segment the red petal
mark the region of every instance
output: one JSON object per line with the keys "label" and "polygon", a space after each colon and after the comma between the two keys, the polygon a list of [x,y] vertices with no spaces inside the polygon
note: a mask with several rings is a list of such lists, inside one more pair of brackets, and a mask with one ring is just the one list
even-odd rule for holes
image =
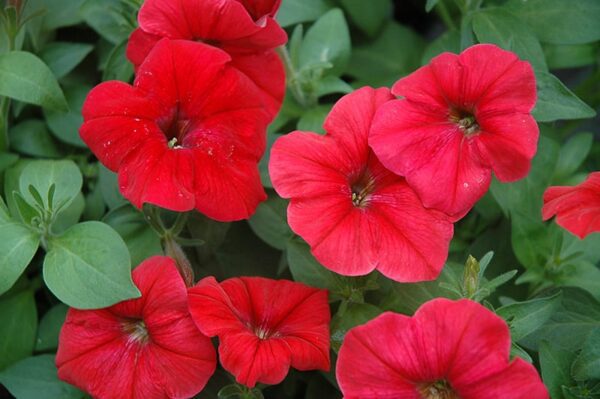
{"label": "red petal", "polygon": [[262,340],[247,331],[236,334],[229,334],[220,339],[219,355],[222,366],[236,377],[237,382],[253,388],[257,382],[271,385],[281,383],[289,371],[291,359],[290,349],[283,339],[272,339]]}
{"label": "red petal", "polygon": [[[535,77],[532,67],[528,62],[519,60],[515,54],[490,44],[481,44],[470,47],[459,55],[459,61],[463,68],[462,76],[463,80],[461,88],[464,102],[476,104],[479,112],[514,112],[529,113],[535,105],[536,99],[536,84]],[[458,76],[453,79],[459,81]]]}
{"label": "red petal", "polygon": [[[175,39],[198,40],[212,40],[225,43],[245,40],[244,47],[259,49],[273,48],[284,43],[288,37],[272,18],[268,17],[256,23],[243,5],[237,1],[223,1],[215,0],[197,1],[185,0],[178,2],[163,0],[147,0],[141,8],[138,18],[141,28],[149,33]],[[191,15],[195,17],[192,19],[186,17]]]}
{"label": "red petal", "polygon": [[143,317],[147,325],[153,323],[153,316],[166,308],[183,315],[188,313],[186,286],[176,267],[174,260],[164,256],[154,256],[145,260],[132,271],[132,279],[143,296],[138,298],[121,302],[111,307],[112,312],[124,318]]}
{"label": "red petal", "polygon": [[392,88],[392,93],[396,96],[403,97],[412,102],[422,104],[428,108],[433,112],[443,114],[447,112],[448,108],[447,100],[440,86],[431,66],[428,65],[420,68],[408,76],[397,81]]}
{"label": "red petal", "polygon": [[393,99],[391,92],[386,88],[374,89],[370,87],[363,87],[346,96],[342,97],[334,106],[324,122],[324,128],[327,132],[328,136],[333,137],[340,146],[348,153],[344,154],[351,159],[356,164],[366,164],[369,153],[367,140],[373,119],[376,111],[385,103]]}
{"label": "red petal", "polygon": [[126,51],[126,57],[134,66],[136,70],[144,61],[147,56],[162,37],[150,34],[137,27],[130,35]]}
{"label": "red petal", "polygon": [[235,149],[223,149],[215,146],[212,150],[209,146],[206,152],[196,148],[193,153],[194,167],[196,173],[194,178],[196,209],[211,218],[220,221],[233,221],[249,218],[255,211],[258,204],[267,198],[262,186],[256,159],[248,160],[241,157],[245,155],[235,155]]}
{"label": "red petal", "polygon": [[279,8],[281,4],[281,0],[237,0],[241,2],[254,18],[256,20],[257,20],[264,16],[270,16],[274,17]]}
{"label": "red petal", "polygon": [[376,116],[369,142],[374,151],[385,166],[397,174],[405,176],[409,184],[417,193],[426,207],[440,210],[458,220],[470,210],[477,200],[485,194],[491,181],[491,171],[480,155],[476,140],[467,138],[455,126],[443,121],[442,116],[406,101],[398,100],[383,105]]}
{"label": "red petal", "polygon": [[484,159],[489,163],[498,179],[503,182],[512,182],[525,177],[529,172],[531,165],[531,161],[537,151],[537,146],[539,135],[538,125],[532,116],[528,114],[513,113],[492,117],[478,118],[478,122],[481,127],[482,131],[476,138],[478,148]]}
{"label": "red petal", "polygon": [[[462,397],[476,399],[484,396],[463,396],[463,391],[468,392],[468,388],[507,369],[510,344],[509,330],[505,322],[493,313],[473,301],[468,300],[452,301],[444,299],[434,299],[421,306],[412,319],[399,314],[385,313],[373,320],[348,332],[339,353],[337,368],[338,381],[345,397],[421,397],[414,392],[419,385],[445,379]],[[511,397],[503,394],[493,397]]]}
{"label": "red petal", "polygon": [[[281,337],[292,348],[291,355],[292,366],[300,370],[329,369],[329,329],[330,315],[327,292],[297,283],[285,280],[274,280],[242,277],[238,280],[243,282],[245,289],[249,294],[251,302],[251,308],[254,313],[252,322],[253,326],[261,326]],[[236,279],[231,279],[222,283],[223,287],[230,295],[234,303],[235,293],[241,291]]]}
{"label": "red petal", "polygon": [[[214,86],[224,84],[220,76],[231,59],[226,53],[216,48],[200,43],[188,41],[173,41],[164,39],[157,43],[137,72],[134,86],[143,90],[144,96],[161,105],[161,117],[169,116],[177,107],[181,107],[186,117],[193,117],[204,110],[195,107],[200,100],[206,102],[207,91],[212,91]],[[221,103],[216,107],[224,105]]]}
{"label": "red petal", "polygon": [[[397,347],[401,347],[404,332],[410,330],[411,321],[409,317],[387,312],[364,325],[351,329],[346,335],[340,350],[336,367],[336,377],[345,398],[359,399],[394,398],[421,399],[420,395],[416,390],[414,383],[402,374],[398,364],[402,362],[410,362],[412,358],[399,357],[396,351]],[[417,374],[417,370],[412,374]]]}
{"label": "red petal", "polygon": [[567,230],[576,235],[581,239],[585,238],[588,234],[600,231],[600,172],[593,172],[587,177],[586,181],[574,187],[549,187],[544,194],[544,205],[542,210],[543,218],[545,221],[556,215],[558,224]]}
{"label": "red petal", "polygon": [[318,261],[327,268],[341,274],[353,276],[367,274],[375,269],[379,263],[379,240],[380,236],[377,221],[370,212],[365,212],[353,206],[349,192],[347,196],[339,195],[335,196],[331,195],[312,199],[292,199],[288,209],[288,222],[293,231],[304,239],[311,247],[311,251]]}
{"label": "red petal", "polygon": [[360,159],[355,161],[347,158],[340,152],[338,144],[332,139],[318,135],[314,133],[296,131],[278,138],[272,147],[269,165],[269,173],[275,189],[279,195],[285,198],[310,198],[343,192],[347,193],[349,199],[351,194],[347,176],[357,170],[361,169]]}
{"label": "red petal", "polygon": [[447,376],[452,386],[459,390],[466,386],[494,374],[506,367],[508,361],[511,342],[508,326],[504,320],[479,304],[469,300],[452,301],[445,299],[434,299],[421,306],[413,318],[418,334],[415,338],[414,344],[418,345],[413,349],[419,353],[422,360],[432,372],[430,381]]}
{"label": "red petal", "polygon": [[269,51],[262,53],[234,53],[232,60],[232,65],[251,79],[258,87],[262,93],[263,101],[267,108],[267,110],[272,117],[276,116],[280,109],[285,95],[285,72],[283,64],[278,55],[275,51]]}
{"label": "red petal", "polygon": [[193,186],[194,167],[192,159],[193,155],[191,151],[186,149],[169,149],[164,138],[160,141],[149,141],[135,148],[122,163],[119,169],[119,185],[121,193],[134,205],[140,209],[145,202],[171,210],[181,212],[188,211],[194,208],[196,191]]}
{"label": "red petal", "polygon": [[200,281],[193,287],[188,290],[189,298],[189,309],[196,324],[201,331],[206,335],[212,337],[220,334],[231,333],[236,333],[245,330],[252,317],[252,310],[248,293],[243,286],[243,282],[238,279],[231,279],[229,284],[239,284],[243,289],[232,289],[228,294],[213,277],[207,277]]}
{"label": "red petal", "polygon": [[100,84],[90,92],[84,103],[82,113],[85,121],[79,132],[82,138],[102,163],[115,172],[127,154],[147,139],[161,138],[162,134],[154,122],[160,112],[156,104],[146,98],[129,85],[121,82],[112,81]]}
{"label": "red petal", "polygon": [[448,247],[453,235],[453,226],[442,212],[425,209],[420,200],[411,188],[403,181],[397,181],[383,187],[374,194],[369,209],[374,218],[380,232],[376,242],[380,247],[377,257],[380,261],[377,268],[382,274],[396,281],[407,282],[415,282],[436,279],[443,268],[448,255]]}
{"label": "red petal", "polygon": [[498,398],[523,399],[549,399],[549,395],[534,366],[519,358],[517,358],[503,371],[477,383],[465,387],[461,392],[461,397],[467,399],[478,399],[483,397]]}

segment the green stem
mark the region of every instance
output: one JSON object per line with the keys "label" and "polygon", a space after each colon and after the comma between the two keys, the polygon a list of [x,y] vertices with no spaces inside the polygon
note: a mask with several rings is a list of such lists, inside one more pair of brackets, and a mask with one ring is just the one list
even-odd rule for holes
{"label": "green stem", "polygon": [[457,30],[458,28],[457,26],[453,20],[447,7],[447,6],[444,1],[440,1],[437,6],[437,10],[439,15],[448,29],[453,30]]}
{"label": "green stem", "polygon": [[306,108],[308,104],[307,105],[307,100],[298,78],[298,74],[294,66],[289,53],[286,46],[284,45],[277,48],[277,50],[283,61],[286,71],[288,86],[292,94],[297,102],[302,106]]}

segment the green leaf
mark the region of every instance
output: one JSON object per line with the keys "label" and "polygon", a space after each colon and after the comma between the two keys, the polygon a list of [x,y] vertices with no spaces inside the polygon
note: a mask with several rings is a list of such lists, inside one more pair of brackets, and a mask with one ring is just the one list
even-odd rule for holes
{"label": "green leaf", "polygon": [[281,8],[277,14],[277,20],[283,28],[304,22],[310,22],[315,20],[328,11],[330,7],[325,0],[287,0],[282,2]]}
{"label": "green leaf", "polygon": [[126,56],[126,50],[128,42],[127,39],[113,49],[108,58],[103,75],[103,81],[114,80],[129,82],[132,78],[134,74],[134,70],[133,66]]}
{"label": "green leaf", "polygon": [[57,144],[46,128],[46,124],[39,120],[29,119],[11,127],[9,131],[10,143],[12,149],[22,154],[42,158],[59,158],[62,154]]}
{"label": "green leaf", "polygon": [[398,283],[390,281],[386,282],[390,285],[390,291],[385,294],[379,305],[382,309],[407,314],[412,314],[424,303],[432,299],[439,297],[444,297],[454,299],[460,299],[457,294],[441,287],[442,284],[447,284],[451,286],[458,286],[459,277],[463,273],[464,266],[456,264],[447,264],[443,269],[439,277],[434,281],[430,281],[418,283]]}
{"label": "green leaf", "polygon": [[425,8],[427,12],[430,12],[439,2],[439,0],[427,0],[426,3]]}
{"label": "green leaf", "polygon": [[600,39],[600,3],[596,0],[571,0],[567,1],[561,0],[509,0],[505,7],[513,11],[528,25],[542,41],[559,44],[576,44],[592,42]]}
{"label": "green leaf", "polygon": [[575,380],[581,381],[595,379],[600,379],[600,326],[591,332],[583,346],[582,350],[573,363],[571,368],[571,372]]}
{"label": "green leaf", "polygon": [[124,241],[128,248],[131,258],[132,265],[136,266],[149,257],[162,254],[162,249],[160,239],[155,231],[149,226],[142,213],[137,210],[130,204],[124,204],[112,210],[104,217],[103,222],[107,224],[117,231]]}
{"label": "green leaf", "polygon": [[337,353],[341,346],[347,332],[354,327],[361,325],[379,316],[384,311],[373,305],[366,303],[348,303],[348,306],[340,307],[340,311],[333,317],[331,324],[331,348]]}
{"label": "green leaf", "polygon": [[369,36],[374,37],[378,32],[386,19],[390,17],[392,9],[392,5],[390,0],[374,0],[366,2],[363,0],[341,0],[341,4],[342,6],[356,26]]}
{"label": "green leaf", "polygon": [[571,176],[583,163],[591,150],[593,142],[593,133],[578,133],[567,141],[561,148],[554,175],[554,179],[565,179]]}
{"label": "green leaf", "polygon": [[319,97],[330,94],[339,93],[347,94],[352,92],[354,89],[347,83],[343,80],[337,77],[333,76],[326,76],[319,81],[316,93],[317,97]]}
{"label": "green leaf", "polygon": [[287,259],[292,276],[294,280],[315,287],[335,291],[339,289],[340,285],[339,276],[333,272],[327,269],[318,262],[311,253],[308,245],[300,239],[296,238],[288,241],[286,249]]}
{"label": "green leaf", "polygon": [[34,348],[37,325],[37,311],[33,291],[29,290],[25,290],[9,296],[0,298],[0,371],[17,361],[30,356]]}
{"label": "green leaf", "polygon": [[83,195],[80,191],[75,197],[67,206],[60,210],[53,223],[52,224],[52,233],[57,234],[61,234],[79,221],[84,210],[85,206],[85,200]]}
{"label": "green leaf", "polygon": [[[82,183],[82,176],[80,170],[74,162],[69,160],[46,161],[38,160],[30,163],[24,168],[19,179],[19,191],[30,205],[34,205],[36,202],[29,189],[31,185],[41,195],[43,202],[44,208],[48,210],[56,210],[69,204],[77,195],[81,191]],[[54,186],[54,193],[50,202],[49,193],[52,186]]]}
{"label": "green leaf", "polygon": [[298,121],[297,125],[297,129],[303,131],[308,131],[323,134],[325,133],[323,126],[325,120],[327,116],[331,109],[331,105],[317,105],[317,106],[306,111],[305,112]]}
{"label": "green leaf", "polygon": [[269,174],[268,168],[270,156],[271,149],[274,143],[281,135],[273,133],[267,133],[267,145],[266,150],[259,164],[259,169],[262,183],[264,187],[269,188],[273,188],[273,186]]}
{"label": "green leaf", "polygon": [[599,49],[598,43],[594,43],[590,44],[568,45],[558,45],[544,44],[543,48],[549,68],[552,69],[575,68],[590,65],[595,63]]}
{"label": "green leaf", "polygon": [[84,101],[92,87],[85,85],[78,85],[65,88],[65,94],[69,108],[69,112],[60,112],[48,110],[44,110],[44,115],[49,128],[54,135],[62,141],[71,145],[82,148],[87,148],[86,144],[82,141],[79,135],[79,129],[83,123],[83,118],[81,112]]}
{"label": "green leaf", "polygon": [[98,184],[100,185],[103,198],[109,209],[113,209],[122,205],[128,203],[120,193],[118,183],[118,179],[116,174],[105,167],[99,163],[99,177]]}
{"label": "green leaf", "polygon": [[8,390],[13,395],[18,399],[39,399],[42,394],[44,399],[80,399],[84,397],[83,393],[73,386],[59,380],[55,363],[54,355],[47,354],[26,358],[0,373],[0,381]]}
{"label": "green leaf", "polygon": [[347,69],[347,73],[358,80],[354,86],[369,85],[375,87],[390,85],[403,76],[412,72],[420,65],[425,43],[421,36],[410,29],[394,22],[390,22],[385,27],[383,31],[375,41],[352,49],[351,60]]}
{"label": "green leaf", "polygon": [[563,399],[562,386],[568,386],[572,384],[573,380],[569,372],[575,353],[561,348],[554,343],[546,341],[541,341],[539,348],[539,353],[542,376],[543,380],[549,391],[550,395],[553,399]]}
{"label": "green leaf", "polygon": [[4,222],[0,221],[0,259],[0,295],[11,288],[24,271],[31,261],[38,249],[40,240],[39,235],[35,233],[24,225],[13,222]]}
{"label": "green leaf", "polygon": [[460,37],[460,33],[456,30],[452,30],[446,32],[440,36],[428,45],[425,49],[422,59],[421,63],[424,65],[429,63],[431,59],[440,54],[444,52],[449,52],[457,54],[461,52]]}
{"label": "green leaf", "polygon": [[473,30],[480,43],[493,43],[507,50],[513,51],[521,58],[530,62],[536,71],[546,71],[547,67],[543,51],[539,40],[529,31],[527,27],[518,17],[502,8],[490,8],[479,11],[473,15]]}
{"label": "green leaf", "polygon": [[89,309],[106,307],[127,299],[139,297],[140,293],[132,282],[130,257],[127,247],[117,232],[105,224],[98,222],[85,222],[73,226],[61,236],[53,238],[49,243],[49,251],[46,255],[43,268],[44,279],[49,289],[62,301],[70,306],[81,309]]}
{"label": "green leaf", "polygon": [[85,0],[80,9],[80,13],[84,20],[101,36],[115,45],[117,45],[128,39],[129,35],[135,27],[135,11],[124,2],[120,0]]}
{"label": "green leaf", "polygon": [[343,14],[340,9],[333,9],[322,16],[307,32],[299,50],[299,69],[308,68],[317,64],[329,63],[334,66],[324,72],[327,74],[338,76],[343,73],[349,60],[351,48],[350,37],[349,31]]}
{"label": "green leaf", "polygon": [[574,351],[580,348],[594,329],[600,327],[600,303],[588,292],[578,288],[568,287],[561,287],[562,295],[561,304],[545,325],[536,332],[523,339],[521,343],[529,348],[536,349],[541,341],[547,341],[562,347],[566,350]]}
{"label": "green leaf", "polygon": [[537,73],[538,98],[536,106],[532,113],[535,118],[538,122],[550,122],[562,119],[576,119],[591,118],[595,116],[596,112],[588,105],[581,100],[562,83],[558,78],[551,74],[547,73]]}
{"label": "green leaf", "polygon": [[547,322],[560,305],[560,293],[556,293],[555,295],[544,298],[537,298],[522,302],[513,303],[502,307],[496,310],[496,313],[508,321],[511,329],[511,337],[513,341],[518,341],[523,338],[534,332]]}
{"label": "green leaf", "polygon": [[63,0],[28,0],[27,6],[31,11],[42,10],[46,11],[41,17],[43,21],[43,28],[48,31],[63,27],[75,25],[82,21],[81,17],[79,14],[79,8],[83,2],[83,0],[70,0],[66,2]]}
{"label": "green leaf", "polygon": [[56,350],[58,346],[59,334],[66,317],[69,308],[63,304],[58,304],[49,309],[41,319],[37,333],[35,349],[38,352],[45,351]]}
{"label": "green leaf", "polygon": [[46,63],[57,79],[60,79],[65,76],[81,63],[86,56],[95,48],[92,45],[80,43],[62,42],[53,42],[44,47],[44,49],[39,54],[41,59]]}
{"label": "green leaf", "polygon": [[250,218],[248,222],[255,234],[268,244],[275,248],[282,250],[286,248],[288,242],[294,235],[287,223],[287,209],[288,201],[272,194],[267,200],[259,204],[254,215]]}
{"label": "green leaf", "polygon": [[52,72],[47,65],[32,53],[17,51],[13,51],[0,56],[0,95],[6,96],[21,101],[41,106],[45,108],[61,111],[68,111],[68,106],[62,91],[57,81]]}

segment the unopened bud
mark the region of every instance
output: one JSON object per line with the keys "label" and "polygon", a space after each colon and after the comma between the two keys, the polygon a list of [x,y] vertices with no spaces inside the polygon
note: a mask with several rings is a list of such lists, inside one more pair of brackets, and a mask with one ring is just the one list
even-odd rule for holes
{"label": "unopened bud", "polygon": [[479,263],[477,259],[470,255],[469,256],[466,262],[463,277],[463,282],[464,290],[466,294],[469,298],[473,296],[477,291],[479,286],[479,277],[480,267]]}

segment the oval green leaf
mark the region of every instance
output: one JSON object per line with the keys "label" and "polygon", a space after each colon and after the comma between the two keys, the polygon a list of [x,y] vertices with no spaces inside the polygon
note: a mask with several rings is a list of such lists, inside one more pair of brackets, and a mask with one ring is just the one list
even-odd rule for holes
{"label": "oval green leaf", "polygon": [[51,240],[49,244],[50,250],[45,257],[43,269],[44,279],[48,287],[58,298],[69,306],[81,309],[103,308],[124,300],[139,297],[140,293],[133,283],[131,277],[130,255],[127,247],[117,232],[104,223],[96,222],[85,222],[73,226],[62,235]]}
{"label": "oval green leaf", "polygon": [[32,53],[20,51],[13,51],[0,56],[0,95],[5,96],[21,101],[41,106],[45,108],[63,111],[68,111],[68,106],[63,93],[53,73],[45,63]]}

